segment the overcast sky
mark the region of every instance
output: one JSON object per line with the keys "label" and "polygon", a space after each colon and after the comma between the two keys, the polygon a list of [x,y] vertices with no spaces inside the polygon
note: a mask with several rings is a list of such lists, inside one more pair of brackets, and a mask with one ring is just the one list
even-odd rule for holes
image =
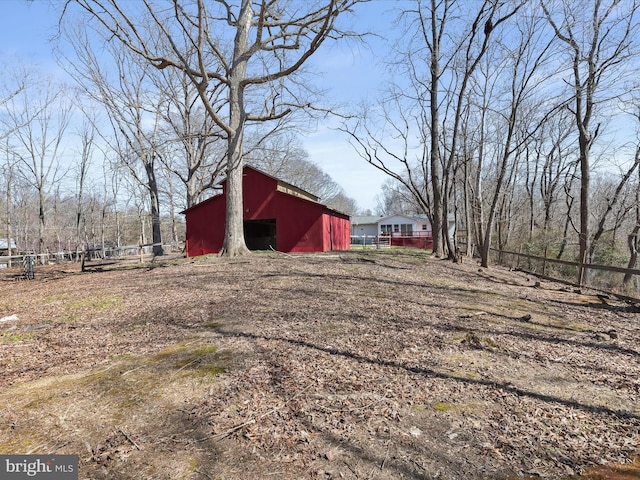
{"label": "overcast sky", "polygon": [[[60,71],[52,56],[52,46],[49,40],[55,32],[58,12],[44,0],[0,0],[0,62],[4,64],[16,61],[37,65],[45,71]],[[329,120],[318,124],[317,129],[301,132],[304,145],[311,158],[338,183],[343,187],[348,195],[356,200],[360,208],[375,210],[376,204],[375,198],[382,184],[387,177],[361,159],[349,144],[345,136],[333,128],[337,125]],[[337,44],[324,46],[312,59],[310,67],[318,73],[317,80],[322,88],[327,90],[328,96],[332,103],[356,104],[376,97],[384,74],[371,50],[351,42]],[[358,14],[348,21],[357,31],[375,31],[380,32],[390,24],[389,9],[399,4],[396,0],[375,0],[359,7]]]}

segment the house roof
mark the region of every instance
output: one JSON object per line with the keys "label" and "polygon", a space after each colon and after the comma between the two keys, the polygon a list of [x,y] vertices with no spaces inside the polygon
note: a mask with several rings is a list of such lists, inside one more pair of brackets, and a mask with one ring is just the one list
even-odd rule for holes
{"label": "house roof", "polygon": [[403,218],[417,222],[428,222],[428,217],[425,215],[421,215],[419,214],[415,215],[397,214],[393,214],[395,215],[384,216],[386,217],[381,217],[377,222],[381,222],[394,217],[399,217]]}
{"label": "house roof", "polygon": [[[7,246],[8,243],[6,238],[0,238],[0,249],[2,250],[6,250],[8,249]],[[14,239],[12,239],[10,240],[11,244],[11,248],[13,249],[17,249],[17,246]]]}
{"label": "house roof", "polygon": [[369,224],[373,225],[378,223],[379,220],[384,217],[378,216],[352,216],[351,219],[351,224],[354,225],[364,225]]}
{"label": "house roof", "polygon": [[[392,214],[394,215],[382,216],[355,216],[351,217],[351,221],[352,225],[364,225],[368,224],[373,225],[382,223],[387,220],[396,217],[406,218],[408,220],[423,223],[430,223],[429,217],[425,214]],[[453,214],[449,214],[448,218],[450,223],[454,222],[455,218]]]}
{"label": "house roof", "polygon": [[351,217],[351,221],[352,225],[375,225],[385,221],[385,220],[396,217],[401,217],[410,220],[418,222],[428,222],[428,217],[425,215],[416,215],[394,214],[395,215],[381,216],[355,216]]}

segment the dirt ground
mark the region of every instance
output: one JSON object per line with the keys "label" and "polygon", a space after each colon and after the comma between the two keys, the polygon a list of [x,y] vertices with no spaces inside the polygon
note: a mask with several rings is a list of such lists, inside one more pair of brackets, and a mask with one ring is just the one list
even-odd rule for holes
{"label": "dirt ground", "polygon": [[640,478],[640,463],[634,461],[640,442],[640,306],[538,279],[521,272],[498,268],[480,269],[473,260],[457,264],[432,258],[417,250],[369,251],[306,255],[260,254],[234,259],[211,257],[167,260],[123,267],[102,266],[82,275],[74,264],[36,269],[36,280],[3,279],[0,305],[0,454],[52,453],[80,455],[80,479],[391,479]]}

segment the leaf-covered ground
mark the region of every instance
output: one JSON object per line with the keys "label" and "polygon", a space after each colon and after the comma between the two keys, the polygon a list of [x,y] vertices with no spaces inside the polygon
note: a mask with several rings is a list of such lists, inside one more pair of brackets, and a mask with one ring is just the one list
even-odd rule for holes
{"label": "leaf-covered ground", "polygon": [[473,261],[457,264],[431,258],[416,249],[303,255],[260,254],[234,259],[211,257],[177,260],[80,274],[74,265],[36,271],[36,281],[4,280],[0,318],[19,317],[0,322],[0,453],[79,453],[81,479],[172,479],[321,478],[372,479],[575,478],[638,478],[638,463],[632,464],[640,443],[640,315],[639,306],[498,268],[480,269]]}

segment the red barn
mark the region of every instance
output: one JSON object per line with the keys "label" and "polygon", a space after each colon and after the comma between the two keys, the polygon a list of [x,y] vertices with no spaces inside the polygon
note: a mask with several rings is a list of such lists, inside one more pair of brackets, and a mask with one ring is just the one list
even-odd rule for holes
{"label": "red barn", "polygon": [[[245,241],[250,250],[266,250],[271,248],[284,252],[318,252],[334,250],[347,250],[350,245],[350,221],[348,216],[318,203],[318,197],[249,166],[245,166],[243,172],[243,192]],[[186,252],[189,257],[219,252],[222,248],[225,230],[226,195],[226,180],[223,184],[223,193],[208,199],[181,212],[186,215]]]}

